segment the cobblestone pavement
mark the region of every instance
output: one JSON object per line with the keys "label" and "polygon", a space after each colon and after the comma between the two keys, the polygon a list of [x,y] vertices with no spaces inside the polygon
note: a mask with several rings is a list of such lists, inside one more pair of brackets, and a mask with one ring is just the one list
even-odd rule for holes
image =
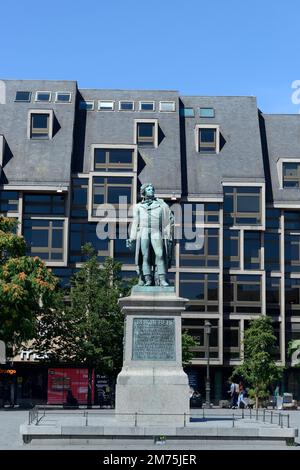
{"label": "cobblestone pavement", "polygon": [[[131,443],[127,443],[95,445],[86,445],[82,444],[76,445],[69,445],[65,444],[59,445],[48,445],[30,444],[24,445],[19,432],[19,428],[21,424],[28,422],[28,411],[15,409],[0,410],[0,450],[16,450],[20,449],[25,450],[52,449],[70,449],[75,450],[87,449],[112,450],[116,449],[129,450],[138,450],[142,449],[151,450],[171,450],[222,449],[254,449],[273,449],[277,448],[283,450],[300,450],[300,437],[296,439],[299,447],[291,447],[278,444],[275,448],[274,444],[262,443],[258,441],[254,441],[249,444],[245,443],[241,444],[233,441],[203,441],[197,444],[170,444],[158,445],[150,444],[138,445]],[[300,435],[300,410],[296,411],[290,411],[290,426],[298,428]],[[218,413],[226,415],[232,415],[231,410],[213,410]]]}

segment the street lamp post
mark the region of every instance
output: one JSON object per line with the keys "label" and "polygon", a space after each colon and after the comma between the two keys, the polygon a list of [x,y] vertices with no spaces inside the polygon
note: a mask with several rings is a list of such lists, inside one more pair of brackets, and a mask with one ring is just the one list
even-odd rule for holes
{"label": "street lamp post", "polygon": [[209,320],[205,320],[205,324],[204,329],[206,336],[206,351],[207,365],[206,384],[205,388],[206,390],[206,407],[210,409],[210,390],[211,392],[210,386],[210,382],[209,363],[209,342],[211,331],[211,326],[212,326]]}

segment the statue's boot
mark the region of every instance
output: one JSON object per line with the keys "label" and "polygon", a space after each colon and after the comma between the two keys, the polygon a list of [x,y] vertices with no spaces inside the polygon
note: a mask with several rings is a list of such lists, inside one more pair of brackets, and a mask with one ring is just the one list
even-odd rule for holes
{"label": "statue's boot", "polygon": [[145,275],[145,286],[151,286],[152,284],[152,279],[151,275]]}
{"label": "statue's boot", "polygon": [[159,278],[160,286],[165,287],[169,286],[168,282],[166,281],[166,277],[163,273],[162,275],[159,275]]}

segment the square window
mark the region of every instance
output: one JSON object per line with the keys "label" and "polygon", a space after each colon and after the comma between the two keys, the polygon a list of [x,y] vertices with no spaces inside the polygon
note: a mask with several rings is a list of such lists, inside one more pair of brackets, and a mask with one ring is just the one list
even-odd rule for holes
{"label": "square window", "polygon": [[101,111],[113,111],[114,109],[114,101],[107,101],[99,100],[98,103],[98,110]]}
{"label": "square window", "polygon": [[30,102],[31,100],[31,92],[27,91],[17,91],[16,94],[15,101],[18,102]]}
{"label": "square window", "polygon": [[38,219],[24,219],[23,230],[24,237],[27,243],[27,254],[33,256],[38,256],[47,261],[59,262],[63,261],[64,255],[64,220]]}
{"label": "square window", "polygon": [[138,146],[142,146],[155,147],[155,123],[151,122],[138,122],[137,125],[137,144]]}
{"label": "square window", "polygon": [[162,112],[174,112],[176,108],[175,107],[175,101],[160,101],[159,104],[159,111]]}
{"label": "square window", "polygon": [[215,116],[215,112],[214,108],[199,108],[199,116],[203,118],[214,118]]}
{"label": "square window", "polygon": [[142,111],[155,111],[155,103],[152,101],[140,101],[139,106],[139,110]]}
{"label": "square window", "polygon": [[119,110],[122,111],[134,111],[134,102],[132,101],[120,101],[119,104]]}
{"label": "square window", "polygon": [[300,162],[283,162],[283,188],[299,188],[300,186]]}
{"label": "square window", "polygon": [[71,93],[69,92],[57,92],[56,95],[55,102],[60,103],[70,103],[71,101]]}
{"label": "square window", "polygon": [[110,171],[119,172],[125,170],[132,171],[134,167],[134,150],[131,148],[99,148],[95,147],[94,150],[94,171]]}
{"label": "square window", "polygon": [[30,138],[33,139],[39,140],[40,139],[48,139],[50,138],[49,133],[49,127],[50,115],[46,113],[31,113],[30,118]]}
{"label": "square window", "polygon": [[36,94],[35,101],[38,102],[50,102],[51,100],[51,92],[41,91],[37,91]]}
{"label": "square window", "polygon": [[226,187],[224,189],[224,225],[260,225],[262,222],[262,187],[249,186],[249,187]]}
{"label": "square window", "polygon": [[79,102],[79,109],[82,110],[90,111],[94,110],[94,101],[92,100],[84,101],[84,100]]}
{"label": "square window", "polygon": [[194,109],[195,108],[185,107],[180,109],[180,116],[188,118],[189,117],[193,117],[195,116]]}
{"label": "square window", "polygon": [[130,204],[132,204],[133,192],[133,178],[129,177],[108,177],[94,176],[92,179],[92,216],[98,216],[97,210],[99,205],[111,204],[115,206],[116,216],[117,216],[119,209],[127,209]]}
{"label": "square window", "polygon": [[197,150],[201,153],[216,153],[216,128],[200,128],[199,131],[199,150]]}

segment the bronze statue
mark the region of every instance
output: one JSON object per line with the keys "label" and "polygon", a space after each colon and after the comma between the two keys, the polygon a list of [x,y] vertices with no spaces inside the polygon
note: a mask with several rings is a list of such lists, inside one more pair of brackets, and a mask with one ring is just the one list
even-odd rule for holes
{"label": "bronze statue", "polygon": [[166,278],[166,274],[171,265],[173,252],[174,234],[174,216],[168,205],[161,199],[155,198],[155,191],[154,187],[150,182],[142,185],[140,190],[142,201],[135,205],[133,212],[133,221],[129,240],[127,240],[127,246],[132,249],[134,241],[136,243],[135,254],[137,269],[139,276],[139,285],[151,286],[155,284],[164,287],[169,285]]}

